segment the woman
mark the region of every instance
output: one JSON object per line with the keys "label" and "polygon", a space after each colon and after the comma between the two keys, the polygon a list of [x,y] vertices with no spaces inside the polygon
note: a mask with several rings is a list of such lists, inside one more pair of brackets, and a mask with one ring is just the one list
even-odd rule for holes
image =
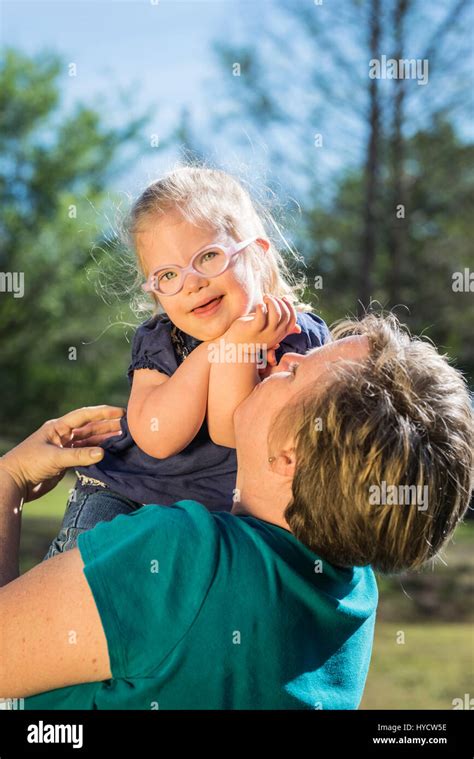
{"label": "woman", "polygon": [[[54,485],[66,467],[92,462],[93,446],[117,430],[121,409],[101,407],[77,411],[45,425],[0,461],[0,538],[4,547],[0,559],[0,614],[3,658],[0,674],[0,692],[4,697],[25,698],[26,709],[205,709],[358,708],[371,656],[377,592],[372,568],[392,571],[420,566],[446,543],[468,506],[472,456],[472,421],[469,398],[463,379],[432,346],[410,338],[392,320],[368,317],[344,328],[346,335],[305,355],[285,354],[270,376],[239,405],[233,416],[239,467],[234,512],[209,512],[195,501],[181,501],[171,507],[149,506],[99,525],[79,537],[78,547],[47,560],[18,578],[18,550],[22,500],[30,500]],[[408,473],[418,483],[421,468],[431,495],[428,515],[414,504],[369,506],[366,486],[387,480],[403,486]],[[73,431],[86,447],[69,449]]]}

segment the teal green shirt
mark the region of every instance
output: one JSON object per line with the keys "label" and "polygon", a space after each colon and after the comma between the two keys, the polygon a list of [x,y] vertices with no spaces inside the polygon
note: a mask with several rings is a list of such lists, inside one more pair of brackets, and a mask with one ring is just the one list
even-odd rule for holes
{"label": "teal green shirt", "polygon": [[80,535],[77,543],[84,562],[84,571],[100,615],[108,646],[112,679],[66,687],[25,698],[25,709],[118,709],[122,710],[183,709],[356,709],[361,699],[371,655],[378,592],[371,567],[340,568],[322,560],[285,529],[253,517],[210,511],[196,501],[182,500],[171,506],[147,505],[128,515],[120,515]]}

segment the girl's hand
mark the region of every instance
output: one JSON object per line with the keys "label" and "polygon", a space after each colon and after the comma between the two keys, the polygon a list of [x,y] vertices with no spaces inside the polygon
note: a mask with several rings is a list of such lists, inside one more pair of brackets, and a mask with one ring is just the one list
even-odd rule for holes
{"label": "girl's hand", "polygon": [[236,319],[223,336],[229,342],[256,346],[273,352],[273,361],[275,362],[274,351],[279,343],[289,334],[301,332],[301,327],[296,323],[297,315],[294,307],[286,297],[278,298],[266,294],[263,298],[264,303],[258,303],[255,312]]}

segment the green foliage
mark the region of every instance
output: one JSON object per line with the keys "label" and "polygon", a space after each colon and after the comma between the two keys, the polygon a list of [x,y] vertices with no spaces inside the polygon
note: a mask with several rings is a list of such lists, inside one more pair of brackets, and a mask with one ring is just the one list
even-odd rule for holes
{"label": "green foliage", "polygon": [[[474,303],[470,292],[453,292],[453,273],[472,265],[472,253],[468,247],[474,231],[473,217],[469,199],[472,195],[474,147],[461,142],[451,125],[442,119],[435,119],[431,129],[417,133],[406,142],[403,175],[405,190],[405,219],[397,221],[389,184],[385,182],[379,200],[378,245],[372,296],[386,308],[394,308],[403,322],[407,323],[414,333],[427,335],[443,350],[456,359],[457,365],[472,377],[474,373],[474,348],[471,335],[474,318]],[[359,253],[362,230],[362,174],[352,172],[343,178],[329,207],[322,208],[315,202],[306,215],[306,227],[301,247],[309,261],[307,274],[310,285],[319,274],[323,277],[323,288],[316,303],[328,321],[336,320],[348,313],[356,314],[360,257]],[[387,243],[391,224],[405,224],[405,250],[398,269],[399,289],[396,303],[390,300],[391,268]],[[388,177],[388,167],[383,163],[382,174]]]}
{"label": "green foliage", "polygon": [[[104,235],[114,236],[114,230],[104,230],[104,210],[111,197],[106,189],[114,173],[119,149],[135,140],[144,118],[118,129],[104,127],[99,113],[82,104],[76,105],[72,113],[64,114],[60,107],[60,77],[63,64],[55,57],[45,54],[32,59],[8,49],[0,67],[0,196],[2,205],[0,271],[24,273],[24,297],[16,297],[10,292],[0,292],[0,379],[3,396],[1,416],[3,437],[14,440],[44,421],[79,405],[101,403],[125,403],[128,389],[126,374],[130,348],[124,327],[119,325],[109,329],[104,337],[98,338],[114,321],[136,322],[127,306],[117,301],[115,312],[102,298],[92,269],[101,270],[113,254],[119,256],[119,248],[103,240]],[[97,265],[93,267],[92,248]]]}
{"label": "green foliage", "polygon": [[[246,130],[235,129],[235,138],[249,142],[250,127],[254,126],[256,143],[266,149],[272,174],[282,186],[286,179],[285,196],[297,199],[303,222],[294,230],[293,241],[308,263],[308,288],[306,296],[328,322],[363,312],[371,299],[379,301],[385,309],[393,309],[414,333],[428,335],[457,362],[458,366],[472,376],[474,369],[474,346],[471,338],[474,304],[471,291],[454,292],[452,277],[471,265],[473,165],[474,147],[459,136],[470,122],[470,39],[466,33],[469,3],[452,0],[441,8],[418,1],[385,3],[367,2],[327,3],[316,12],[312,4],[278,0],[275,13],[268,17],[264,46],[236,45],[230,40],[215,45],[216,58],[222,68],[222,85],[230,95],[228,111],[218,115],[223,126],[245,120]],[[368,74],[368,61],[383,51],[402,59],[415,49],[429,62],[429,86],[425,88],[400,79],[372,80]],[[229,74],[237,61],[241,67],[238,78]],[[312,142],[317,135],[323,138],[319,144]],[[314,280],[322,276],[323,288]]]}

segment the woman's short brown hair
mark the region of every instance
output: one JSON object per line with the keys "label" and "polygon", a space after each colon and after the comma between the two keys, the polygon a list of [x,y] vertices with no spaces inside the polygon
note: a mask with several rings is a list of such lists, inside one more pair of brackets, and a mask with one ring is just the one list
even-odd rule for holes
{"label": "woman's short brown hair", "polygon": [[[473,419],[469,393],[463,376],[428,342],[411,336],[395,317],[370,314],[362,319],[342,321],[331,331],[334,339],[356,334],[367,334],[371,348],[369,358],[361,362],[343,362],[336,364],[334,378],[322,391],[306,392],[281,414],[270,429],[269,442],[291,430],[295,441],[296,469],[292,485],[292,498],[285,512],[285,518],[296,537],[327,561],[343,566],[371,565],[380,572],[389,573],[416,568],[436,555],[449,538],[468,507],[472,486]],[[425,506],[411,496],[422,487],[429,497]],[[411,493],[409,503],[394,502],[394,494]]]}

